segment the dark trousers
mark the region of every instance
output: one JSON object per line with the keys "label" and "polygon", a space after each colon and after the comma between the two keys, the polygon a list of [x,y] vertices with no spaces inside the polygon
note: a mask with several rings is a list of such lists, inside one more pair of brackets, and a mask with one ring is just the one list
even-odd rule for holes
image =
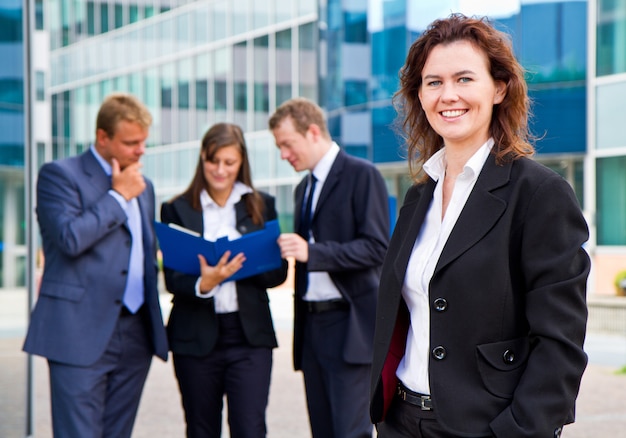
{"label": "dark trousers", "polygon": [[88,367],[79,367],[49,360],[53,432],[56,438],[127,438],[131,435],[143,387],[150,367],[153,350],[147,332],[142,310],[136,315],[120,316],[105,352],[96,363]]}
{"label": "dark trousers", "polygon": [[223,400],[225,394],[227,399],[228,409],[228,421],[231,438],[257,438],[266,436],[265,414],[268,401],[272,362],[272,349],[253,347],[247,343],[240,322],[238,313],[218,315],[219,327],[218,343],[209,355],[200,357],[176,354],[173,355],[175,371],[181,394],[187,427],[187,438],[214,438],[221,437]]}
{"label": "dark trousers", "polygon": [[313,438],[371,438],[373,427],[369,418],[369,387],[370,365],[350,364],[343,359],[344,341],[347,328],[349,314],[347,310],[335,310],[327,312],[307,314],[303,344],[302,370],[304,378],[310,423]]}
{"label": "dark trousers", "polygon": [[[377,424],[378,438],[460,438],[460,436],[452,434],[445,430],[437,420],[434,411],[424,411],[420,408],[404,402],[396,397],[389,408],[384,422]],[[475,437],[478,438],[491,438],[492,436],[485,437]]]}

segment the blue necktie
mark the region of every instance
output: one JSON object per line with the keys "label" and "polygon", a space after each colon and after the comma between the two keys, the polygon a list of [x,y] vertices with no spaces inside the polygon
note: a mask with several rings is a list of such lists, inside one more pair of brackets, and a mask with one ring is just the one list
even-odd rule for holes
{"label": "blue necktie", "polygon": [[141,216],[137,199],[133,198],[128,202],[127,215],[127,223],[131,233],[131,249],[128,276],[123,299],[124,304],[132,314],[140,308],[144,301],[144,258]]}

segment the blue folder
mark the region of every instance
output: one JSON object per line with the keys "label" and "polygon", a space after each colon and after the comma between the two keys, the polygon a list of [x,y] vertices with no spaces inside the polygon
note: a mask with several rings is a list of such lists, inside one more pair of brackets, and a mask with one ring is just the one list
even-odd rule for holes
{"label": "blue folder", "polygon": [[155,222],[155,229],[163,256],[163,262],[164,266],[183,273],[200,276],[200,270],[198,254],[203,255],[209,265],[215,266],[225,251],[229,250],[232,258],[239,253],[244,253],[246,259],[241,269],[226,281],[239,280],[281,267],[282,261],[277,239],[281,233],[277,219],[266,222],[264,229],[246,234],[239,238],[233,240],[223,237],[213,241],[206,240],[190,230],[184,231],[160,222]]}

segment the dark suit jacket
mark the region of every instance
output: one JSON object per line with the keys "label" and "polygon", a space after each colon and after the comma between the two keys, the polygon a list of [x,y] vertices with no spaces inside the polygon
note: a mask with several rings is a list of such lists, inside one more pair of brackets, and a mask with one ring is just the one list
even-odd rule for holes
{"label": "dark suit jacket", "polygon": [[[333,282],[350,305],[349,327],[345,337],[344,359],[349,363],[360,364],[371,364],[375,312],[380,269],[389,239],[389,223],[388,196],[384,180],[376,168],[371,163],[340,151],[333,164],[320,194],[311,223],[311,229],[316,243],[309,245],[309,259],[307,264],[296,263],[296,293],[294,319],[294,366],[296,370],[301,369],[302,340],[306,312],[301,299],[306,291],[302,289],[301,277],[308,272],[320,271],[328,272]],[[306,183],[306,177],[295,189],[296,212],[301,212]],[[295,213],[295,230],[299,228],[300,215]]]}
{"label": "dark suit jacket", "polygon": [[[90,150],[78,156],[45,164],[40,170],[37,185],[37,215],[41,233],[45,260],[44,271],[38,299],[32,314],[24,350],[60,362],[78,366],[90,366],[104,353],[120,314],[130,256],[130,231],[126,224],[126,213],[108,192],[112,183]],[[145,261],[144,270],[145,305],[150,316],[150,330],[155,354],[165,360],[168,350],[157,290],[156,240],[152,225],[155,211],[153,186],[147,179],[147,188],[138,198],[142,218]]]}
{"label": "dark suit jacket", "polygon": [[[217,322],[213,298],[200,298],[195,295],[195,285],[198,277],[185,274],[165,268],[165,281],[167,290],[173,294],[173,305],[167,328],[172,353],[196,356],[204,356],[209,354],[215,346],[218,334]],[[282,268],[237,281],[236,285],[240,319],[246,337],[251,346],[274,348],[277,344],[270,311],[267,288],[278,286],[286,280],[288,264],[283,259]],[[161,222],[166,223],[175,223],[189,229],[203,233],[203,221],[202,212],[193,209],[186,199],[179,197],[171,202],[162,204],[161,211]],[[237,230],[243,235],[261,229],[263,225],[255,225],[245,207],[245,203],[243,199],[235,205]],[[269,221],[277,218],[274,198],[261,192],[265,202],[264,220]]]}
{"label": "dark suit jacket", "polygon": [[[582,347],[586,328],[586,281],[591,263],[582,246],[588,237],[587,226],[571,187],[559,175],[529,159],[520,159],[499,167],[490,155],[437,263],[429,288],[430,310],[430,387],[437,418],[450,432],[460,436],[535,437],[552,437],[555,429],[574,420],[574,405],[587,359]],[[373,362],[371,415],[374,423],[380,422],[392,397],[396,382],[395,371],[404,353],[408,323],[407,309],[401,295],[409,257],[431,201],[436,182],[429,180],[424,184],[413,186],[406,195],[384,264],[381,279]]]}

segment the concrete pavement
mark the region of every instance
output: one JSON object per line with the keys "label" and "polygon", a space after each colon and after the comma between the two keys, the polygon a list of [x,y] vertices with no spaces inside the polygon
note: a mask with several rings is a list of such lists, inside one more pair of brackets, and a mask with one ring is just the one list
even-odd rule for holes
{"label": "concrete pavement", "polygon": [[[577,423],[565,427],[562,438],[626,437],[626,374],[618,374],[617,370],[626,365],[626,336],[607,335],[599,333],[589,333],[585,348],[590,358],[590,364],[583,378],[577,405]],[[270,292],[271,305],[280,345],[274,352],[274,364],[267,417],[269,438],[310,438],[301,373],[294,372],[291,363],[291,326],[292,292],[287,289],[278,289]],[[171,361],[154,360],[145,388],[134,431],[133,438],[151,438],[155,437],[184,438],[184,419]],[[24,393],[25,355],[20,352],[21,339],[10,336],[0,336],[0,363],[2,367],[0,382],[0,438],[21,438]],[[42,358],[34,358],[36,407],[35,416],[35,438],[51,438],[50,415],[47,381],[47,366]],[[4,327],[6,307],[0,306],[0,330],[10,334],[19,333],[19,328],[14,330]],[[10,420],[20,419],[13,426],[13,431],[7,432]],[[168,297],[166,293],[163,297],[166,312]],[[225,427],[223,436],[228,437],[228,428]]]}

